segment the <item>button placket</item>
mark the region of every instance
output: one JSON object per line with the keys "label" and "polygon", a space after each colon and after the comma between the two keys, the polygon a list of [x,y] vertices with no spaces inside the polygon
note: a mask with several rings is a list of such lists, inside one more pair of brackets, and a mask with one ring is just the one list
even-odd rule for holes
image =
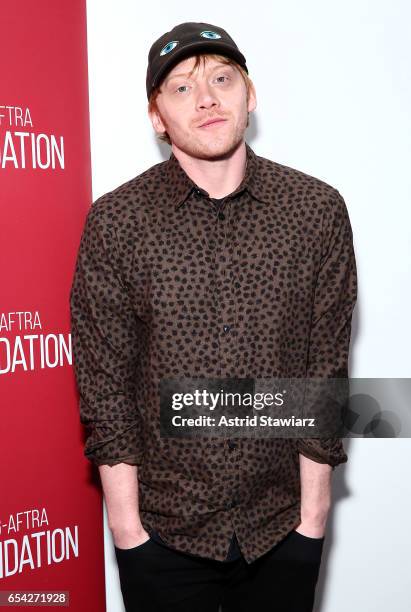
{"label": "button placket", "polygon": [[[231,244],[232,236],[232,229],[230,221],[230,216],[231,209],[229,207],[224,224],[224,264],[222,264],[224,272],[221,285],[222,292],[221,301],[222,306],[221,311],[222,329],[223,331],[222,335],[223,341],[228,341],[232,346],[232,339],[235,321],[235,308],[233,304],[234,297],[231,271],[232,253],[233,249]],[[233,205],[233,199],[227,200],[227,206],[230,207]]]}

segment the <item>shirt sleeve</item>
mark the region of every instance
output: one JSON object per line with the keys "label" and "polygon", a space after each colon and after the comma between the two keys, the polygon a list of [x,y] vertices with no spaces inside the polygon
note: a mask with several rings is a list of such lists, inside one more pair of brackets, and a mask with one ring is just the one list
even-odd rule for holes
{"label": "shirt sleeve", "polygon": [[[339,191],[335,190],[325,207],[322,228],[322,247],[321,258],[315,290],[310,335],[307,369],[307,379],[346,378],[348,390],[348,360],[351,330],[352,314],[357,298],[357,274],[352,230],[345,202]],[[330,464],[334,470],[337,465],[348,460],[341,438],[299,438],[296,443],[299,453],[317,462]]]}
{"label": "shirt sleeve", "polygon": [[138,466],[142,460],[143,452],[141,419],[136,405],[136,389],[139,355],[139,327],[121,270],[113,226],[105,222],[97,200],[89,210],[81,238],[70,294],[70,306],[73,364],[80,400],[79,406],[81,423],[85,425],[88,433],[83,453],[94,465],[126,463]]}

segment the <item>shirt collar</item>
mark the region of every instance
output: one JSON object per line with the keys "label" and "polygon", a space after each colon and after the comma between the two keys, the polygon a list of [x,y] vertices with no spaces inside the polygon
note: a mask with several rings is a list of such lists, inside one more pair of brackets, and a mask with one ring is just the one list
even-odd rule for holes
{"label": "shirt collar", "polygon": [[[172,151],[169,158],[165,163],[165,181],[168,192],[168,200],[176,209],[183,204],[192,190],[196,189],[208,196],[207,192],[196,184],[187,174]],[[272,193],[267,188],[267,181],[263,178],[261,157],[260,159],[246,141],[246,168],[244,176],[239,186],[229,195],[233,197],[238,193],[245,189],[254,197],[258,200],[265,202],[269,202],[272,198]]]}

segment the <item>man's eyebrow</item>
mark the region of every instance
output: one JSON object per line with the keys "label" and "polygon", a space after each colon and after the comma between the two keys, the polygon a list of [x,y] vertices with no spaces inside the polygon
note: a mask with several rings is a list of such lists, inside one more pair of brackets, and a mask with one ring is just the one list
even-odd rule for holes
{"label": "man's eyebrow", "polygon": [[[175,74],[171,75],[166,78],[166,82],[168,82],[175,78],[190,76],[190,72],[186,72],[188,73],[183,73]],[[233,68],[232,64],[228,64],[221,62],[221,63],[214,66],[209,72],[213,72],[217,69],[221,69],[221,67]]]}

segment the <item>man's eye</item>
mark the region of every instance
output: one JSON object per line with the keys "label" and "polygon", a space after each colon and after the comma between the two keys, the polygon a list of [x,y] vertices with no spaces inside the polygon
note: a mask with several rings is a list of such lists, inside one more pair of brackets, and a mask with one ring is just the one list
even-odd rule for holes
{"label": "man's eye", "polygon": [[188,87],[185,85],[181,86],[180,85],[177,89],[177,91],[180,91],[182,93],[184,92],[182,92],[180,90],[185,87]]}
{"label": "man's eye", "polygon": [[[226,75],[221,75],[217,77],[217,81],[219,79],[221,79],[229,80],[229,77]],[[220,81],[218,82],[222,82],[224,81]]]}

